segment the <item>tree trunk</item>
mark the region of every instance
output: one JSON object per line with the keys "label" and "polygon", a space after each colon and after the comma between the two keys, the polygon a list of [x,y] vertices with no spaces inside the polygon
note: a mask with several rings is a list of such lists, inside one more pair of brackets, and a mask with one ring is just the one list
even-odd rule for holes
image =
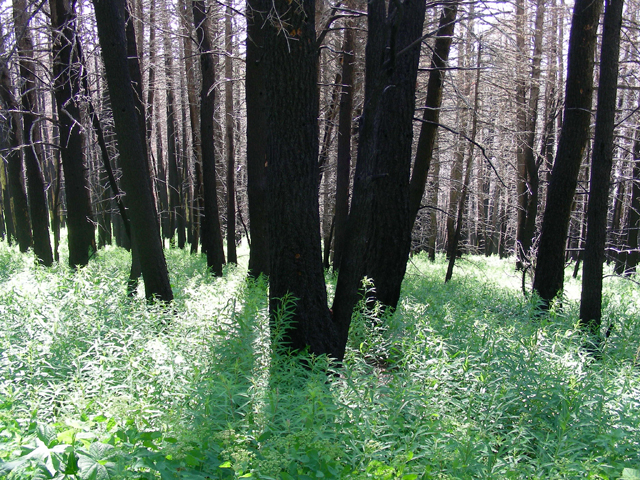
{"label": "tree trunk", "polygon": [[202,223],[202,240],[203,248],[206,252],[208,267],[215,276],[222,276],[222,267],[225,262],[218,207],[214,137],[214,96],[215,72],[211,44],[209,36],[209,25],[203,0],[193,0],[193,7],[194,23],[198,38],[202,79],[202,84],[200,102],[200,120],[203,161],[202,176],[204,195],[204,217]]}
{"label": "tree trunk", "polygon": [[366,50],[365,106],[361,120],[358,153],[352,203],[347,234],[346,246],[341,263],[333,311],[340,330],[341,356],[346,343],[352,312],[360,297],[361,283],[364,276],[372,279],[375,286],[375,298],[384,305],[393,309],[398,303],[411,243],[411,221],[409,207],[409,184],[415,103],[415,90],[420,49],[417,40],[421,37],[425,11],[425,1],[409,0],[401,5],[390,2],[387,16],[384,0],[371,0],[368,5],[368,38]]}
{"label": "tree trunk", "polygon": [[72,3],[62,0],[50,0],[51,20],[54,31],[53,51],[54,59],[55,93],[58,112],[60,135],[61,157],[65,180],[65,191],[67,203],[67,222],[69,245],[69,263],[72,268],[85,265],[96,248],[94,226],[86,161],[84,155],[84,139],[76,123],[80,121],[80,110],[77,100],[81,91],[81,68],[78,39],[76,32],[76,15]]}
{"label": "tree trunk", "polygon": [[14,24],[18,46],[20,73],[22,79],[21,94],[23,125],[23,156],[26,169],[27,191],[29,202],[29,211],[33,235],[33,244],[34,252],[38,261],[45,266],[50,266],[53,262],[53,255],[50,242],[48,211],[45,192],[44,180],[38,159],[36,155],[36,145],[41,143],[40,126],[36,121],[37,98],[36,83],[36,66],[33,55],[33,44],[28,24],[29,18],[29,11],[26,0],[14,0],[13,5]]}
{"label": "tree trunk", "polygon": [[335,239],[334,244],[333,267],[334,271],[338,271],[345,245],[345,234],[347,226],[349,207],[349,190],[351,166],[351,140],[353,105],[354,61],[355,33],[352,28],[347,27],[344,34],[341,81],[342,83],[339,108],[336,183],[334,226]]}
{"label": "tree trunk", "polygon": [[233,37],[232,26],[232,12],[230,7],[227,7],[225,15],[225,75],[226,79],[225,86],[225,140],[227,167],[227,260],[231,263],[237,264],[236,242],[235,183],[234,130],[233,85],[233,68],[232,57],[233,53],[232,46]]}
{"label": "tree trunk", "polygon": [[7,171],[7,183],[11,209],[15,226],[16,239],[21,252],[26,252],[32,245],[33,240],[26,193],[24,185],[24,174],[22,157],[21,153],[22,133],[20,118],[17,112],[18,106],[14,98],[10,75],[5,63],[0,70],[0,96],[6,108],[12,110],[7,128],[8,136],[8,151],[6,155]]}
{"label": "tree trunk", "polygon": [[602,289],[608,203],[611,171],[613,160],[614,135],[620,40],[620,33],[624,0],[608,0],[605,11],[601,53],[601,59],[597,109],[590,184],[587,231],[585,247],[580,312],[580,324],[588,330],[599,343],[602,312]]}
{"label": "tree trunk", "polygon": [[628,212],[626,229],[627,231],[627,247],[630,251],[624,256],[625,262],[624,274],[628,275],[635,273],[640,257],[638,241],[640,225],[640,125],[636,129],[633,150],[632,183],[631,204]]}
{"label": "tree trunk", "polygon": [[[163,36],[164,44],[164,50],[166,89],[165,93],[166,105],[167,131],[167,154],[168,182],[165,187],[168,191],[168,214],[166,218],[167,226],[163,234],[165,238],[169,239],[171,244],[173,244],[178,222],[177,217],[180,204],[180,179],[178,161],[178,127],[176,117],[177,111],[174,90],[174,69],[172,41],[170,36],[169,11],[163,17],[163,25],[165,32]],[[169,3],[166,3],[166,8],[169,9]]]}
{"label": "tree trunk", "polygon": [[265,163],[266,157],[266,134],[267,124],[265,107],[266,97],[266,92],[263,80],[264,35],[263,25],[264,21],[263,15],[260,11],[260,2],[256,0],[248,0],[246,9],[247,13],[246,70],[247,147],[247,192],[248,196],[251,242],[249,264],[249,275],[256,278],[262,274],[269,275],[269,249]]}
{"label": "tree trunk", "polygon": [[546,206],[543,218],[535,272],[534,287],[546,305],[562,290],[564,282],[564,260],[565,246],[571,211],[571,206],[576,188],[579,170],[589,136],[593,82],[594,55],[599,17],[602,4],[602,0],[577,0],[575,3],[569,44],[568,67],[563,126],[561,132],[556,156],[548,189]]}
{"label": "tree trunk", "polygon": [[145,294],[148,299],[158,298],[164,301],[169,301],[173,298],[157,220],[152,188],[147,159],[145,153],[144,128],[144,120],[139,120],[129,68],[125,32],[125,7],[124,0],[115,0],[108,2],[101,0],[95,0],[94,5],[99,38],[114,118],[117,140],[121,154],[122,182],[130,212],[133,243],[138,247],[141,269],[145,285]]}
{"label": "tree trunk", "polygon": [[411,222],[412,228],[420,208],[432,159],[439,121],[440,111],[444,81],[451,43],[453,37],[458,5],[457,0],[444,5],[441,15],[432,57],[425,106],[415,159],[410,184],[410,210],[412,218]]}
{"label": "tree trunk", "polygon": [[476,71],[474,101],[471,137],[466,165],[465,176],[457,207],[457,216],[455,230],[448,252],[449,262],[445,278],[445,283],[451,280],[460,238],[463,219],[463,215],[468,195],[468,191],[472,166],[477,128],[479,103],[479,92],[481,53],[481,46],[479,43]]}
{"label": "tree trunk", "polygon": [[306,349],[316,355],[327,354],[335,356],[338,349],[338,335],[328,307],[322,263],[318,193],[318,126],[317,49],[315,33],[315,0],[300,0],[296,9],[291,9],[287,0],[263,0],[250,5],[280,20],[289,27],[281,31],[272,23],[264,24],[264,53],[262,69],[266,95],[266,157],[270,258],[270,276],[269,305],[272,337],[281,347],[295,351]]}

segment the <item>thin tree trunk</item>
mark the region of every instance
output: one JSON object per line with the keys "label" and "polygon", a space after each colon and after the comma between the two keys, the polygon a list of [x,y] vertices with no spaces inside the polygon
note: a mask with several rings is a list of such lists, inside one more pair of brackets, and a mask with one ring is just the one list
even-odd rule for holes
{"label": "thin tree trunk", "polygon": [[215,83],[215,72],[213,58],[211,51],[211,41],[209,37],[209,25],[203,0],[193,0],[193,7],[194,23],[198,38],[202,79],[202,86],[200,100],[200,118],[203,160],[202,177],[204,193],[204,216],[202,224],[202,240],[203,248],[206,252],[208,267],[215,276],[222,276],[222,267],[225,261],[218,209],[216,170],[214,138],[214,109],[215,93],[213,88]]}
{"label": "thin tree trunk", "polygon": [[237,264],[236,241],[235,175],[234,138],[233,78],[232,47],[233,38],[232,25],[232,11],[230,7],[227,7],[225,15],[225,75],[226,79],[225,88],[225,139],[227,167],[227,258],[228,262]]}
{"label": "thin tree trunk", "polygon": [[471,137],[471,142],[469,142],[469,147],[464,180],[457,207],[457,216],[455,230],[453,238],[449,246],[448,257],[449,255],[449,263],[445,278],[445,283],[451,279],[455,262],[456,255],[461,234],[465,204],[467,200],[474,153],[475,141],[477,131],[479,100],[479,91],[481,55],[481,45],[478,43],[478,53],[476,71],[474,101]]}
{"label": "thin tree trunk", "polygon": [[412,218],[411,225],[413,226],[422,201],[429,170],[431,163],[437,134],[444,81],[451,43],[453,37],[458,5],[457,0],[445,4],[440,19],[431,64],[425,106],[415,159],[410,184],[410,210]]}
{"label": "thin tree trunk", "polygon": [[261,274],[269,275],[269,248],[265,162],[266,152],[266,133],[267,125],[265,105],[267,95],[263,81],[263,58],[266,53],[264,49],[264,19],[259,0],[247,0],[246,82],[247,129],[247,188],[251,241],[249,264],[249,275],[257,279]]}
{"label": "thin tree trunk", "polygon": [[12,111],[9,117],[9,124],[7,128],[9,136],[8,146],[9,150],[6,155],[8,192],[10,200],[10,205],[15,227],[16,238],[20,251],[24,253],[32,246],[33,240],[26,193],[24,185],[24,174],[22,157],[21,153],[22,133],[20,118],[17,112],[18,107],[13,94],[13,89],[8,68],[5,63],[0,70],[0,96],[6,108]]}
{"label": "thin tree trunk", "polygon": [[26,169],[27,191],[29,202],[29,211],[33,235],[33,244],[34,252],[38,261],[45,266],[50,266],[53,262],[53,257],[49,234],[49,223],[44,181],[38,158],[36,154],[36,145],[41,142],[40,127],[36,120],[37,99],[36,82],[36,66],[33,55],[33,44],[28,24],[29,18],[29,11],[26,0],[14,0],[13,5],[14,24],[18,46],[20,73],[22,80],[21,95],[23,126],[23,156]]}
{"label": "thin tree trunk", "polygon": [[355,34],[352,28],[347,27],[344,34],[341,82],[342,82],[339,107],[336,182],[335,213],[333,222],[335,237],[334,245],[333,266],[334,271],[338,271],[345,245],[345,238],[349,209],[349,189],[351,166],[351,140],[353,105],[354,61]]}
{"label": "thin tree trunk", "polygon": [[636,129],[633,150],[632,182],[631,203],[628,213],[626,229],[627,231],[627,247],[630,251],[624,255],[624,274],[629,275],[636,272],[636,268],[640,260],[640,255],[638,242],[640,225],[640,125]]}
{"label": "thin tree trunk", "polygon": [[601,55],[600,73],[592,163],[588,211],[588,223],[585,247],[580,312],[580,324],[589,331],[599,344],[602,311],[602,293],[603,271],[606,237],[606,227],[611,170],[613,161],[613,151],[620,40],[620,33],[624,0],[608,0],[605,11]]}

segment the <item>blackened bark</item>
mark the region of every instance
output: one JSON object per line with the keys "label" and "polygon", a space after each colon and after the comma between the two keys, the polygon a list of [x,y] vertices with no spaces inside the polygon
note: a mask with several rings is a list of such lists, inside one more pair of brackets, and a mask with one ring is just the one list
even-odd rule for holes
{"label": "blackened bark", "polygon": [[65,191],[67,207],[67,223],[69,247],[69,265],[73,268],[86,265],[96,248],[94,226],[87,166],[85,161],[82,134],[77,124],[80,119],[80,109],[77,102],[81,92],[81,75],[82,69],[79,59],[79,48],[76,32],[76,15],[74,9],[74,3],[62,0],[50,0],[51,20],[54,33],[53,46],[53,70],[55,78],[55,93],[59,124],[61,157],[65,180]]}
{"label": "blackened bark", "polygon": [[577,184],[578,174],[589,136],[593,82],[594,55],[599,17],[602,6],[602,0],[577,0],[575,3],[569,44],[568,65],[563,125],[549,185],[539,244],[534,282],[534,288],[546,305],[562,290],[564,282],[564,258],[566,237],[569,224],[572,203]]}
{"label": "blackened bark", "polygon": [[[317,49],[315,33],[315,0],[301,0],[293,10],[287,0],[266,0],[252,5],[278,19],[288,26],[281,31],[275,23],[267,22],[264,26],[263,74],[266,96],[266,157],[270,258],[270,275],[269,306],[271,318],[272,336],[281,338],[283,347],[293,350],[306,350],[316,355],[327,354],[334,356],[338,346],[338,337],[327,303],[321,247],[318,193],[318,119],[319,101],[317,85]],[[284,307],[287,296],[293,300],[293,310],[289,319],[280,318],[277,313]],[[277,319],[288,321],[285,325],[277,325]]]}
{"label": "blackened bark", "polygon": [[384,0],[371,0],[368,5],[368,38],[366,50],[365,105],[361,120],[357,163],[345,250],[343,254],[333,308],[334,316],[340,330],[341,348],[346,344],[352,312],[360,297],[361,283],[364,276],[371,278],[375,286],[375,298],[387,307],[396,308],[411,244],[411,221],[409,209],[409,183],[413,129],[412,121],[415,108],[415,90],[420,49],[420,42],[415,41],[421,37],[425,11],[425,1],[409,0],[400,5],[391,1],[387,15]]}
{"label": "blackened bark", "polygon": [[335,213],[333,222],[335,233],[333,264],[334,271],[338,271],[345,246],[345,238],[349,209],[349,190],[351,166],[351,140],[353,104],[354,62],[354,40],[355,34],[352,28],[346,28],[344,36],[341,80],[342,84],[340,97],[338,126]]}
{"label": "blackened bark", "polygon": [[14,98],[9,71],[5,63],[0,70],[0,96],[6,109],[14,110],[9,117],[9,124],[7,128],[7,133],[9,137],[7,142],[9,149],[6,154],[8,191],[10,199],[11,210],[15,224],[16,239],[21,252],[26,252],[32,245],[33,240],[26,193],[24,185],[24,172],[21,152],[22,134],[20,118],[17,112],[18,106]]}
{"label": "blackened bark", "polygon": [[217,276],[222,276],[222,267],[225,261],[218,209],[214,135],[214,98],[215,71],[205,7],[204,0],[193,0],[193,7],[194,23],[198,38],[202,79],[200,102],[200,116],[202,151],[202,174],[204,205],[204,217],[202,221],[202,244],[207,256],[207,264],[212,273]]}
{"label": "blackened bark", "polygon": [[21,97],[23,126],[23,155],[26,172],[27,188],[27,193],[29,201],[29,211],[33,236],[33,247],[37,260],[45,266],[50,266],[53,262],[53,255],[50,241],[48,211],[45,190],[44,179],[36,153],[36,145],[41,142],[40,127],[36,121],[37,101],[35,62],[33,55],[33,44],[28,24],[29,18],[29,10],[25,0],[13,0],[13,13],[16,36],[18,40],[19,68],[22,80],[21,91]]}
{"label": "blackened bark", "polygon": [[631,203],[627,218],[627,248],[631,250],[624,256],[625,262],[624,273],[628,275],[636,272],[636,268],[640,259],[640,255],[638,241],[640,225],[640,126],[636,130],[633,151],[633,162],[632,173],[633,179],[632,184]]}
{"label": "blackened bark", "polygon": [[427,89],[427,93],[418,143],[410,184],[410,210],[412,218],[411,223],[412,228],[421,205],[422,200],[431,163],[437,134],[444,81],[450,48],[453,37],[458,5],[458,1],[452,1],[445,5],[441,14],[433,52]]}
{"label": "blackened bark", "polygon": [[256,278],[262,274],[269,275],[269,251],[265,163],[266,159],[266,113],[265,109],[266,93],[263,81],[264,32],[263,27],[264,23],[263,12],[259,10],[261,6],[259,0],[247,0],[246,79],[247,131],[247,187],[251,241],[249,264],[249,275]]}
{"label": "blackened bark", "polygon": [[133,241],[139,248],[141,270],[144,279],[146,296],[149,300],[155,297],[168,302],[173,298],[160,236],[147,160],[145,154],[144,129],[144,119],[140,122],[130,75],[127,57],[127,41],[125,35],[125,5],[123,0],[95,0],[94,5],[99,37],[113,112],[117,139],[121,154],[122,182],[130,215]]}
{"label": "blackened bark", "polygon": [[600,72],[594,143],[593,149],[587,223],[587,230],[585,247],[580,312],[581,325],[589,330],[592,335],[599,337],[602,313],[602,288],[610,178],[612,165],[619,57],[620,33],[624,0],[608,0],[605,11],[601,52]]}

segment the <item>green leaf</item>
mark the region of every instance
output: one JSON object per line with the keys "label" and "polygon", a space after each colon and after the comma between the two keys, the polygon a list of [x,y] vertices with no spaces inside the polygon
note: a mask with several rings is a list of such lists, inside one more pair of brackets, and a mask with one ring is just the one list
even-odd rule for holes
{"label": "green leaf", "polygon": [[622,472],[622,476],[620,478],[624,480],[640,480],[640,470],[636,469],[628,468],[624,468]]}

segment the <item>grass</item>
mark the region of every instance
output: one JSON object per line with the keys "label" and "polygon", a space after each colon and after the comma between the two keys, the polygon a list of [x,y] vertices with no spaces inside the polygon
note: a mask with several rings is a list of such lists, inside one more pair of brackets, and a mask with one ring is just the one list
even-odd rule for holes
{"label": "grass", "polygon": [[268,332],[266,284],[247,280],[245,267],[228,267],[222,279],[206,275],[204,259],[176,249],[166,250],[176,300],[169,309],[148,305],[141,296],[131,299],[125,295],[130,255],[118,248],[102,249],[90,265],[73,274],[64,265],[46,269],[34,265],[33,259],[0,242],[0,478],[108,479],[113,478],[212,479],[219,478],[299,479],[311,478],[396,479],[559,478],[640,479],[640,377],[637,364],[640,341],[639,287],[633,281],[607,276],[604,323],[615,325],[599,362],[585,355],[577,323],[579,280],[568,279],[563,309],[536,318],[534,300],[523,297],[513,262],[473,256],[459,261],[452,282],[443,283],[447,262],[439,256],[434,264],[419,254],[411,259],[404,284],[402,301],[395,315],[383,317],[375,309],[354,316],[345,365],[327,378],[327,359],[310,359],[305,369],[296,358],[273,354]]}

